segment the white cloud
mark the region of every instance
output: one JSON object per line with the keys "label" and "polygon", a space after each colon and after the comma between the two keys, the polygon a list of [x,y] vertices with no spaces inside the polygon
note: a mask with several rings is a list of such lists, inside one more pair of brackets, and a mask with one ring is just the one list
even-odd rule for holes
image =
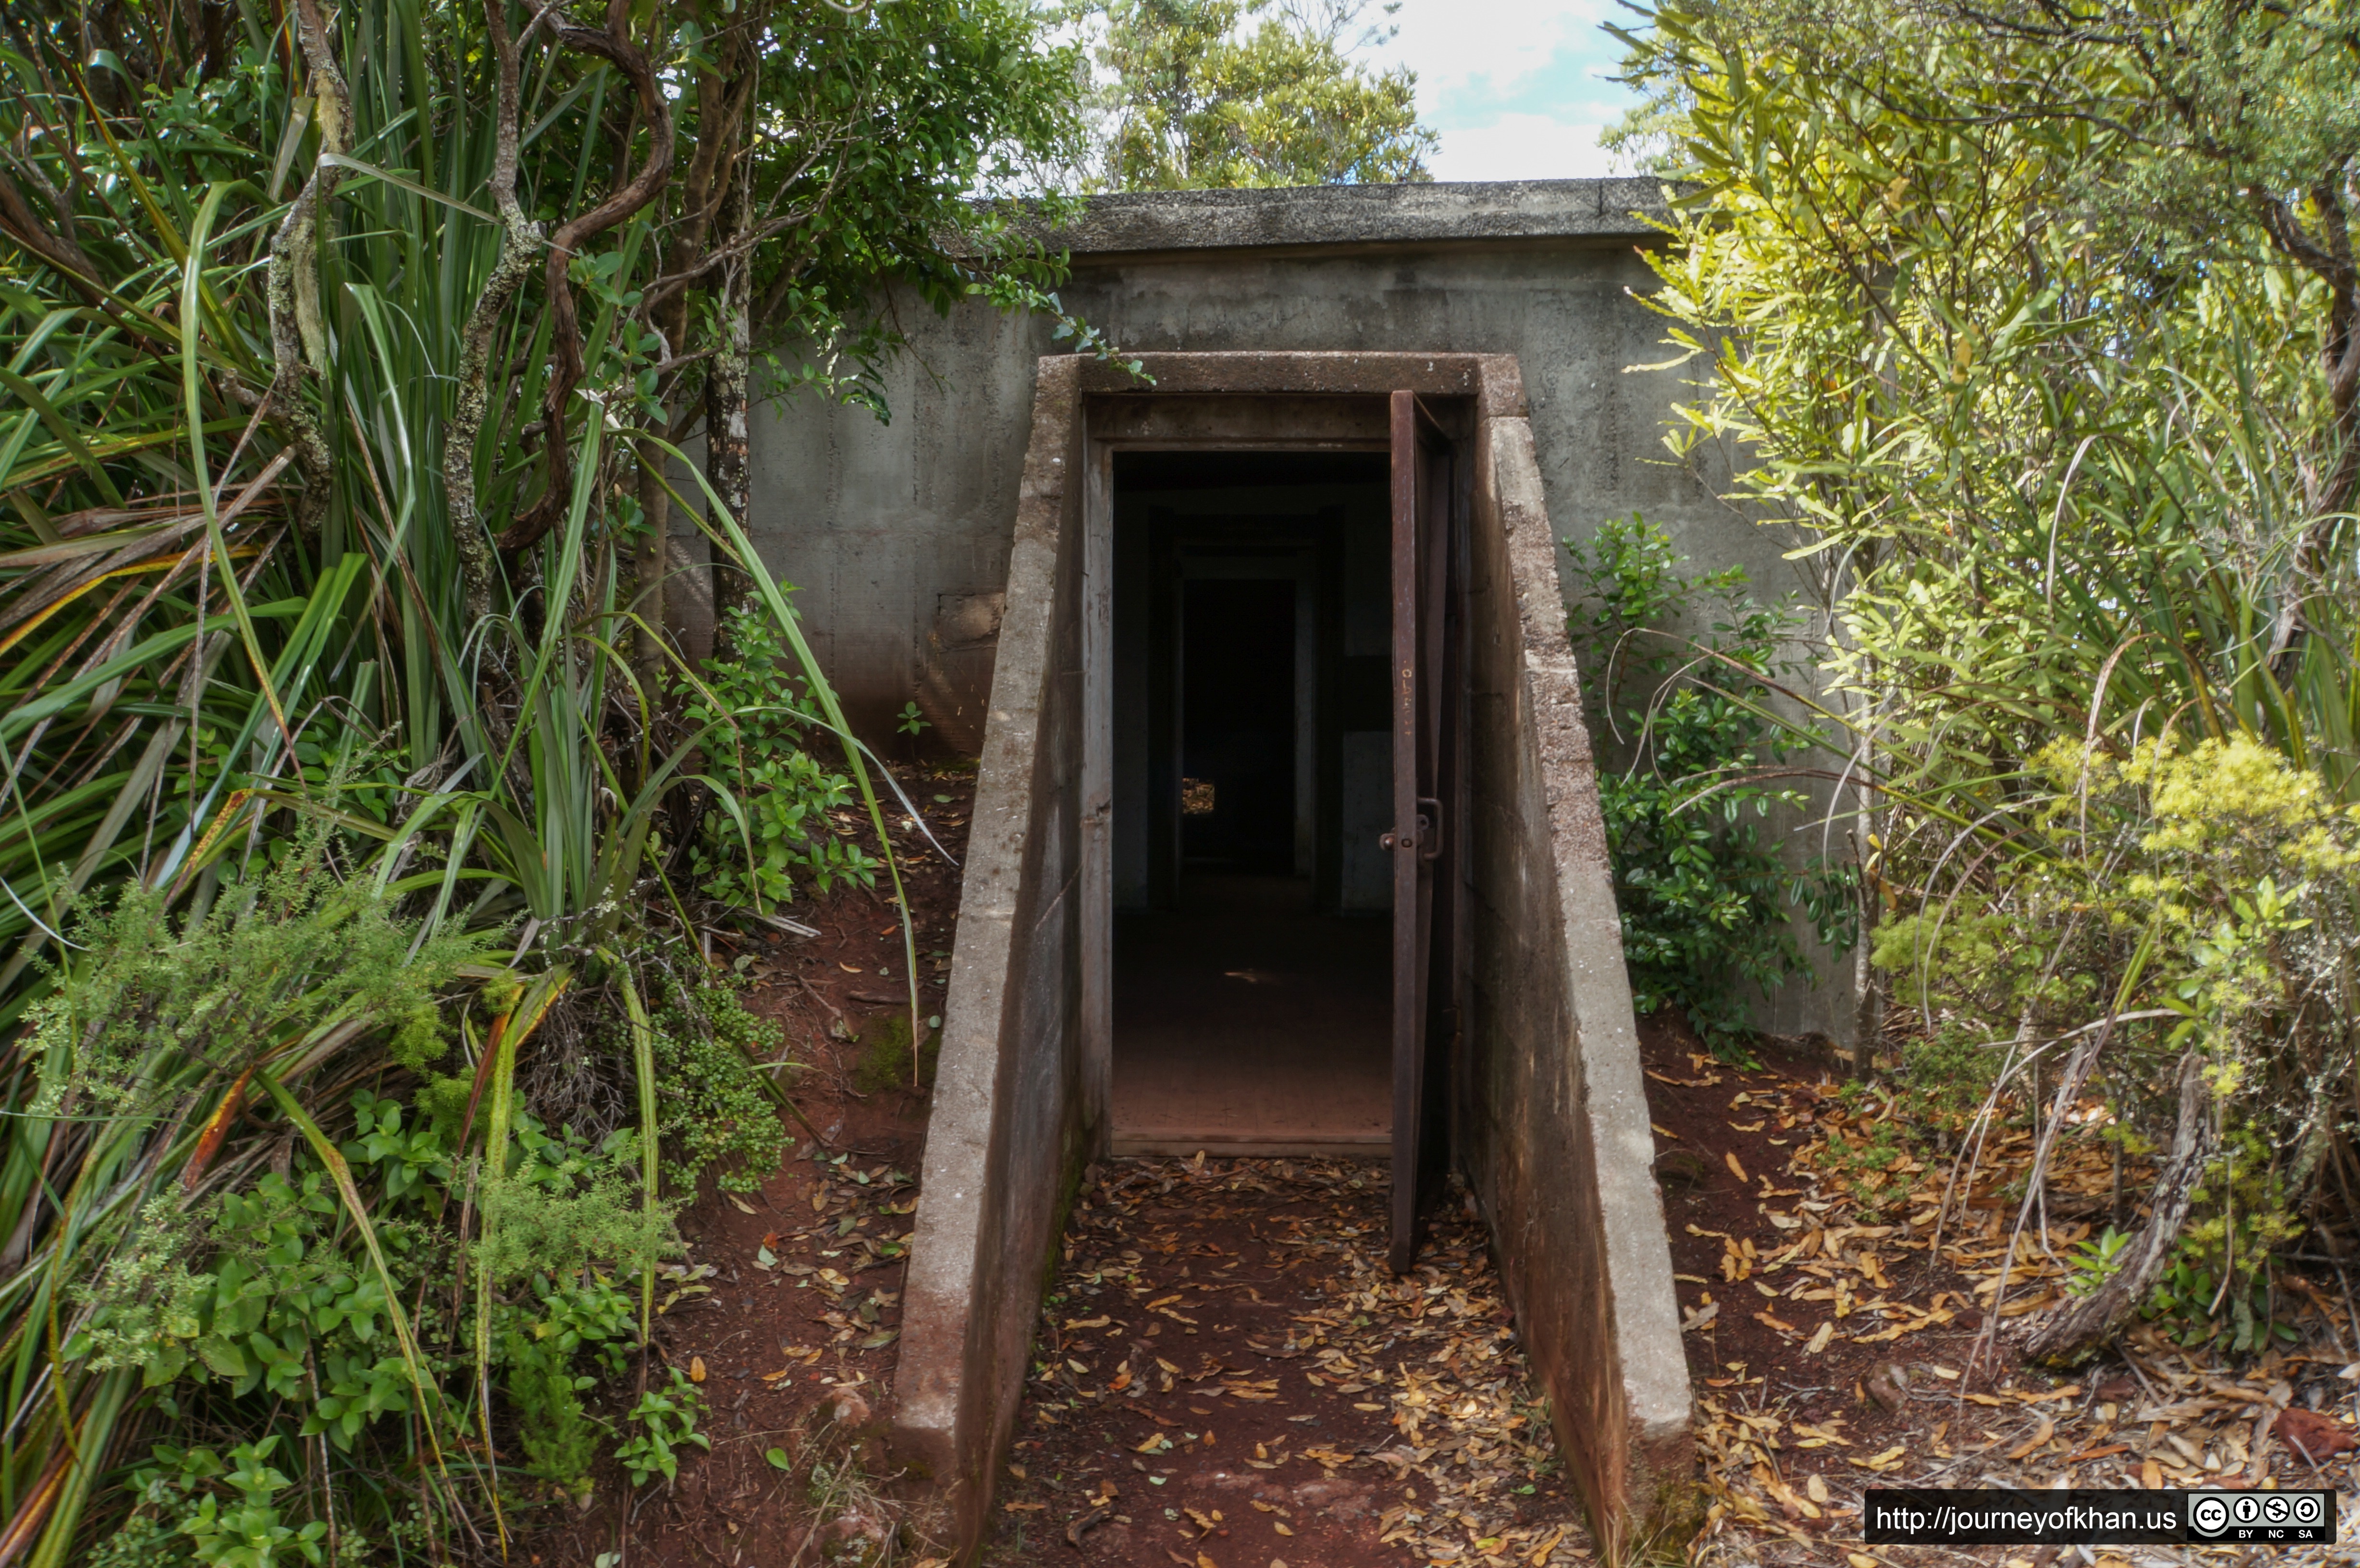
{"label": "white cloud", "polygon": [[1440,149],[1428,162],[1437,180],[1507,180],[1603,177],[1613,171],[1597,138],[1606,121],[1568,121],[1534,114],[1507,114],[1480,126],[1443,127]]}
{"label": "white cloud", "polygon": [[1372,63],[1405,63],[1417,72],[1420,117],[1441,136],[1441,148],[1430,165],[1439,180],[1497,180],[1590,177],[1610,171],[1597,135],[1634,101],[1626,88],[1605,78],[1620,62],[1622,46],[1599,25],[1632,17],[1615,0],[1404,0],[1397,15],[1398,38],[1373,55]]}

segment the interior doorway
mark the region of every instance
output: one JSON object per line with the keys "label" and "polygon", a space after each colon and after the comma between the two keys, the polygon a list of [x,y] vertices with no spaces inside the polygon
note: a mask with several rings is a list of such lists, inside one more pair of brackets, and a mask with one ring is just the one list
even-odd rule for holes
{"label": "interior doorway", "polygon": [[1386,1153],[1393,1131],[1391,859],[1379,843],[1393,820],[1389,705],[1389,459],[1383,452],[1119,451],[1111,463],[1111,1142],[1113,1153]]}

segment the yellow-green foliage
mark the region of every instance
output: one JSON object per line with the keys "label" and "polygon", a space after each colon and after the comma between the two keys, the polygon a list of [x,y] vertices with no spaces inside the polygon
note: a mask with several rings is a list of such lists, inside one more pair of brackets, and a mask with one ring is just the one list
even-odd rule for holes
{"label": "yellow-green foliage", "polygon": [[2354,977],[2360,965],[2360,807],[2345,806],[2279,753],[2245,736],[2180,746],[2169,738],[2146,741],[2119,757],[2060,740],[2038,754],[2036,776],[2049,791],[2028,816],[2030,843],[1957,897],[1882,927],[1874,959],[1895,976],[1896,999],[1923,1007],[1933,1028],[1907,1065],[1930,1097],[1954,1106],[1980,1096],[1996,1073],[2037,1046],[2100,1023],[2119,997],[2119,1021],[2099,1072],[2132,1152],[2169,1144],[2178,1106],[2173,1067],[2186,1050],[2198,1050],[2224,1136],[2183,1241],[2211,1266],[2245,1269],[2299,1228],[2294,1216],[2324,1153],[2338,1105],[2348,1104],[2360,1038]]}

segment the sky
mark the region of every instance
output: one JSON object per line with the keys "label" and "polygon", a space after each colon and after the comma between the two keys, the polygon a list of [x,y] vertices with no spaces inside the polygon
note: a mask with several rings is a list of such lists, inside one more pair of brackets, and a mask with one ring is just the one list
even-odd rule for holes
{"label": "sky", "polygon": [[1421,120],[1440,134],[1440,149],[1429,163],[1437,180],[1486,180],[1591,177],[1613,172],[1597,141],[1599,132],[1636,102],[1627,88],[1604,78],[1619,66],[1622,46],[1599,24],[1633,16],[1613,0],[1404,0],[1392,20],[1400,27],[1396,38],[1362,57],[1371,65],[1408,64],[1417,74],[1416,93]]}

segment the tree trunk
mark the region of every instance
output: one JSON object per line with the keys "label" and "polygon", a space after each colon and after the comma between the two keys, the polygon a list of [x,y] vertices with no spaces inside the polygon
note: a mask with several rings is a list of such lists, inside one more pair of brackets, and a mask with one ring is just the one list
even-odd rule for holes
{"label": "tree trunk", "polygon": [[[750,505],[748,416],[749,412],[751,256],[735,255],[723,266],[719,299],[720,337],[706,381],[705,455],[708,480],[731,517],[742,531],[748,525]],[[731,619],[750,599],[750,579],[730,553],[716,546],[713,558],[714,658],[720,660],[736,655]],[[720,240],[725,246],[745,232],[750,217],[747,181],[739,180],[730,202],[731,217]]]}
{"label": "tree trunk", "polygon": [[2150,1221],[2126,1248],[2122,1268],[2090,1294],[2045,1314],[2026,1343],[2027,1356],[2034,1359],[2068,1362],[2084,1358],[2147,1298],[2170,1255],[2192,1204],[2192,1194],[2214,1148],[2201,1052],[2191,1050],[2181,1058],[2178,1120],[2172,1150],[2153,1191]]}
{"label": "tree trunk", "polygon": [[633,662],[646,696],[653,700],[661,689],[664,673],[663,640],[666,627],[664,593],[669,523],[669,495],[665,484],[665,453],[652,442],[640,444],[636,451],[639,468],[639,497],[641,505],[643,531],[636,542],[633,557]]}

